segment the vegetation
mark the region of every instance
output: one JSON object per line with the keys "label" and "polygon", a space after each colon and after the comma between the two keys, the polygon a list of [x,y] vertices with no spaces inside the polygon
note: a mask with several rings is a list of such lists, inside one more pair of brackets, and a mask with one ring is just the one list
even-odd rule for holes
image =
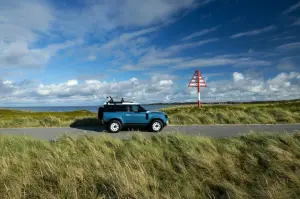
{"label": "vegetation", "polygon": [[300,101],[295,101],[293,102],[278,102],[266,104],[251,104],[229,105],[204,105],[200,109],[195,106],[185,106],[163,109],[169,116],[171,124],[263,124],[286,123],[300,123]]}
{"label": "vegetation", "polygon": [[70,137],[64,137],[56,142],[49,142],[23,137],[0,136],[0,192],[1,198],[92,198],[128,198],[145,199],[154,198],[161,199],[222,198],[227,199],[268,198],[272,199],[283,198],[297,198],[300,194],[300,134],[289,135],[285,134],[252,134],[235,138],[227,138],[217,139],[202,137],[197,137],[169,134],[147,138],[137,135],[129,140],[119,140],[107,136],[85,137],[75,140]]}
{"label": "vegetation", "polygon": [[[169,116],[171,124],[250,124],[261,123],[265,124],[280,123],[300,123],[300,101],[293,101],[291,102],[281,102],[265,104],[251,104],[229,105],[205,105],[198,109],[195,105],[191,106],[175,106],[177,107],[163,109]],[[19,127],[63,127],[70,126],[74,127],[79,126],[100,126],[101,124],[97,117],[96,113],[89,112],[84,110],[71,112],[37,112],[23,111],[0,109],[0,128]]]}
{"label": "vegetation", "polygon": [[100,121],[96,118],[96,114],[85,110],[80,111],[66,112],[38,112],[24,111],[0,109],[0,128],[21,127],[56,127],[79,126],[97,126],[101,125]]}

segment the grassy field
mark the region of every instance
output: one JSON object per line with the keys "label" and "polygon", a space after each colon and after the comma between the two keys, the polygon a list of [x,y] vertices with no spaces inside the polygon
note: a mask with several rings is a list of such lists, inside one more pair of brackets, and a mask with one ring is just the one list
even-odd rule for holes
{"label": "grassy field", "polygon": [[24,111],[0,109],[0,128],[19,127],[56,127],[79,126],[97,126],[101,125],[100,121],[97,119],[96,114],[85,110],[80,111],[66,112],[38,112]]}
{"label": "grassy field", "polygon": [[169,116],[171,124],[264,124],[287,123],[300,123],[300,101],[296,101],[294,102],[288,102],[282,103],[278,102],[267,104],[252,104],[230,105],[203,105],[200,110],[195,106],[186,106],[163,109]]}
{"label": "grassy field", "polygon": [[[180,106],[172,108],[163,109],[169,116],[171,124],[250,124],[261,123],[265,124],[282,123],[300,123],[300,101],[293,102],[262,104],[252,104],[230,105],[204,105],[200,110],[195,106]],[[0,128],[17,127],[51,127],[82,126],[97,126],[101,125],[100,121],[97,118],[96,114],[88,111],[60,112],[37,112],[21,111],[0,109]]]}
{"label": "grassy field", "polygon": [[91,137],[84,137],[74,140],[69,137],[63,137],[57,142],[49,142],[20,137],[0,136],[0,198],[44,198],[93,198],[170,199],[212,198],[233,199],[261,198],[270,199],[298,198],[300,194],[300,134],[289,135],[251,134],[243,137],[217,139],[202,137],[192,137],[180,135],[164,135],[147,138],[136,135],[130,140],[120,140],[105,136]]}

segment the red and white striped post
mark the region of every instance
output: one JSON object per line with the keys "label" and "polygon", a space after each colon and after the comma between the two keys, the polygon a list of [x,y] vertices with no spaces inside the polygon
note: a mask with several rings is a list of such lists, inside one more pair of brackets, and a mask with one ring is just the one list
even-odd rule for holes
{"label": "red and white striped post", "polygon": [[198,88],[198,109],[200,106],[200,74],[199,70],[197,70],[198,80],[198,86],[197,84]]}
{"label": "red and white striped post", "polygon": [[198,91],[198,107],[202,106],[201,105],[200,100],[200,87],[207,87],[207,85],[205,81],[201,75],[199,70],[197,70],[194,74],[188,86],[189,87],[197,87]]}

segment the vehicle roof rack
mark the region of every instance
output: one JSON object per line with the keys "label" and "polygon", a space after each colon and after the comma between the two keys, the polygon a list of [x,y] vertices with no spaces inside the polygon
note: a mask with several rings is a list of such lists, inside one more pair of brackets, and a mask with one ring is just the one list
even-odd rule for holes
{"label": "vehicle roof rack", "polygon": [[114,104],[114,105],[118,104],[129,103],[134,103],[132,102],[127,101],[125,102],[124,98],[121,98],[121,101],[114,101],[112,97],[110,96],[106,97],[109,99],[106,103],[106,105],[110,104]]}

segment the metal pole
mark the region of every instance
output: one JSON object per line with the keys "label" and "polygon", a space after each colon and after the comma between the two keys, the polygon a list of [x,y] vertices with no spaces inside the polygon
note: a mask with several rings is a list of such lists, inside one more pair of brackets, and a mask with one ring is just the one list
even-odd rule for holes
{"label": "metal pole", "polygon": [[198,108],[200,108],[200,74],[199,70],[197,70],[198,80],[197,84],[198,86]]}

